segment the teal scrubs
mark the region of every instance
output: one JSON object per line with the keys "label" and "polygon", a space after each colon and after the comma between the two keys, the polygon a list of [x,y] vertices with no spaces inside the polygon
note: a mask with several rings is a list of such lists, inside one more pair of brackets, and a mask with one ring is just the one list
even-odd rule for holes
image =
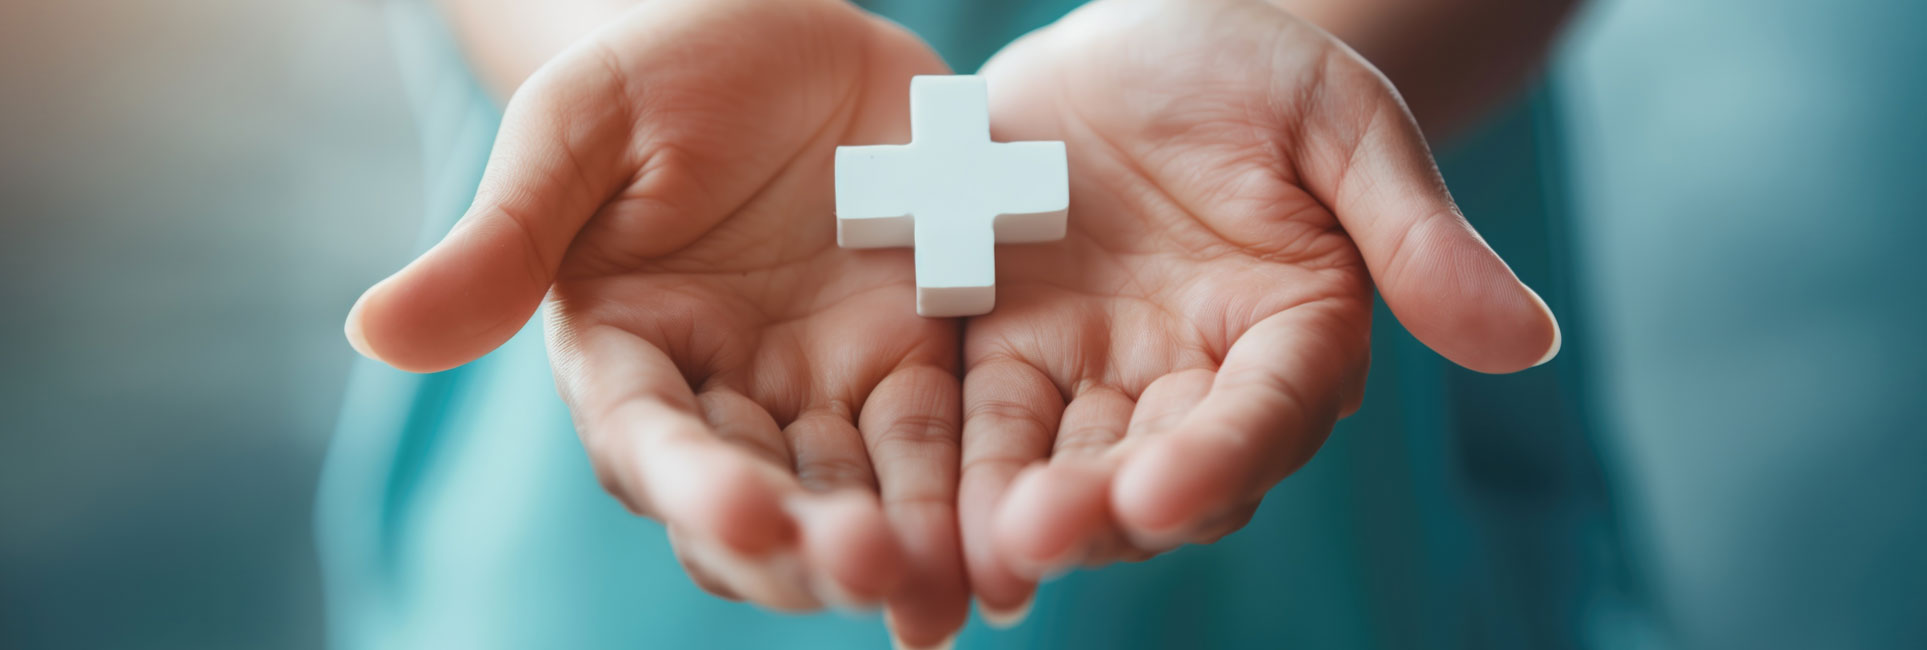
{"label": "teal scrubs", "polygon": [[[1643,625],[1642,593],[1622,545],[1610,484],[1578,381],[1587,342],[1569,328],[1565,355],[1550,365],[1509,377],[1485,377],[1451,367],[1407,336],[1381,307],[1375,324],[1372,372],[1365,409],[1344,421],[1315,461],[1273,490],[1248,528],[1215,545],[1186,548],[1149,562],[1079,572],[1043,586],[1031,619],[1016,630],[993,631],[974,618],[959,639],[963,648],[1545,648],[1618,646]],[[357,367],[323,477],[317,515],[334,648],[887,648],[886,632],[875,617],[776,614],[709,596],[691,584],[673,558],[660,525],[628,514],[600,489],[554,389],[537,326],[533,324],[501,349],[461,369],[415,376],[364,361]],[[1452,189],[1489,239],[1567,320],[1573,319],[1560,167],[1551,107],[1541,92],[1444,158]],[[499,121],[499,111],[464,67],[449,36],[427,3],[390,3],[412,102],[420,116],[429,196],[423,242],[438,238],[469,205]],[[1075,3],[905,1],[869,5],[927,37],[958,70],[972,70],[1007,40],[1051,21]]]}

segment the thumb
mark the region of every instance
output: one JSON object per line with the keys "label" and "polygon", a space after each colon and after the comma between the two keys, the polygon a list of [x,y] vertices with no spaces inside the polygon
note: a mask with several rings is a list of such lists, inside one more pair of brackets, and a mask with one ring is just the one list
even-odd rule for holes
{"label": "thumb", "polygon": [[1360,59],[1357,72],[1371,79],[1353,79],[1370,92],[1370,116],[1360,123],[1355,102],[1337,110],[1315,109],[1314,115],[1346,115],[1308,130],[1308,155],[1299,163],[1312,192],[1331,209],[1358,247],[1382,296],[1401,324],[1428,347],[1464,367],[1489,374],[1513,372],[1543,364],[1557,354],[1562,338],[1555,318],[1539,295],[1521,282],[1469,224],[1449,194],[1415,121],[1391,85]]}
{"label": "thumb", "polygon": [[543,299],[574,236],[617,188],[626,137],[624,119],[583,108],[608,105],[597,98],[612,82],[606,71],[551,67],[534,76],[511,98],[473,205],[443,240],[398,272],[368,289],[352,307],[344,331],[357,352],[404,370],[431,373],[464,364],[496,348],[520,330]]}

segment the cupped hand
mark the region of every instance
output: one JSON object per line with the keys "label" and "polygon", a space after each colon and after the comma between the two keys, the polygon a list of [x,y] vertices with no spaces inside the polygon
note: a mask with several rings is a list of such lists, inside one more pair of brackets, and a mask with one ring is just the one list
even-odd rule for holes
{"label": "cupped hand", "polygon": [[444,241],[364,295],[349,318],[349,337],[364,354],[413,371],[437,371],[468,362],[507,341],[542,304],[556,381],[604,486],[630,508],[663,521],[691,577],[712,592],[783,609],[884,604],[897,634],[912,645],[935,644],[960,627],[969,605],[954,510],[958,467],[958,321],[917,318],[909,251],[844,252],[835,245],[831,165],[835,146],[907,140],[907,83],[913,74],[944,73],[941,59],[902,29],[834,0],[648,2],[559,56],[528,80],[507,105],[503,126],[474,205]]}
{"label": "cupped hand", "polygon": [[1511,372],[1540,364],[1558,350],[1558,328],[1546,307],[1477,236],[1448,196],[1419,130],[1395,91],[1375,69],[1331,36],[1269,5],[1251,1],[1101,0],[1013,44],[986,65],[997,140],[1066,140],[1070,154],[1072,194],[1068,238],[1055,244],[999,249],[997,310],[966,322],[961,516],[971,586],[992,618],[1022,609],[1037,580],[1073,566],[1143,558],[1185,543],[1210,542],[1244,525],[1268,488],[1302,465],[1363,396],[1374,283],[1403,325],[1434,350],[1474,371]]}

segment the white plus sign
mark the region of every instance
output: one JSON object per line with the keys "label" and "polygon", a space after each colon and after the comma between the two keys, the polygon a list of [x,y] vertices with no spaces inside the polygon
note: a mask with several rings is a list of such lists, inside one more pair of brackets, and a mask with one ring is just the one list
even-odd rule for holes
{"label": "white plus sign", "polygon": [[835,160],[835,195],[839,245],[848,248],[914,247],[918,314],[928,317],[970,316],[990,312],[995,300],[994,244],[1039,242],[1060,239],[1065,235],[1068,200],[1067,161],[1064,142],[991,142],[986,84],[979,76],[918,76],[911,79],[911,143],[904,145],[838,147]]}

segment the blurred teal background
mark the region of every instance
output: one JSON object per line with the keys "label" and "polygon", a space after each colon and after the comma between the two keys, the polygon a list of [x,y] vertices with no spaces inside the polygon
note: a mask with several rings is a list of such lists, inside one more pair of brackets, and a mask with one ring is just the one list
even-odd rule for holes
{"label": "blurred teal background", "polygon": [[[322,645],[321,598],[311,523],[314,488],[351,360],[338,326],[357,291],[404,261],[421,228],[422,184],[417,142],[378,3],[323,0],[167,2],[12,0],[0,7],[0,648],[302,648]],[[1927,2],[1875,1],[1607,0],[1588,9],[1555,65],[1553,93],[1571,157],[1579,283],[1588,299],[1564,325],[1593,342],[1584,353],[1628,524],[1670,647],[1927,647],[1927,348],[1927,277],[1919,251],[1927,229]]]}
{"label": "blurred teal background", "polygon": [[1683,646],[1698,648],[1927,648],[1927,400],[1927,106],[1927,3],[1905,0],[1850,0],[1835,2],[1630,0],[1600,3],[1579,28],[1557,70],[1566,84],[1582,275],[1592,299],[1586,323],[1601,343],[1591,368],[1602,380],[1605,423],[1619,441],[1624,507],[1646,531],[1648,573]]}
{"label": "blurred teal background", "polygon": [[321,596],[311,523],[314,490],[351,357],[340,335],[340,316],[362,287],[399,262],[414,243],[421,201],[417,146],[377,3],[333,0],[246,1],[8,0],[0,3],[0,648],[314,648],[322,646]]}

